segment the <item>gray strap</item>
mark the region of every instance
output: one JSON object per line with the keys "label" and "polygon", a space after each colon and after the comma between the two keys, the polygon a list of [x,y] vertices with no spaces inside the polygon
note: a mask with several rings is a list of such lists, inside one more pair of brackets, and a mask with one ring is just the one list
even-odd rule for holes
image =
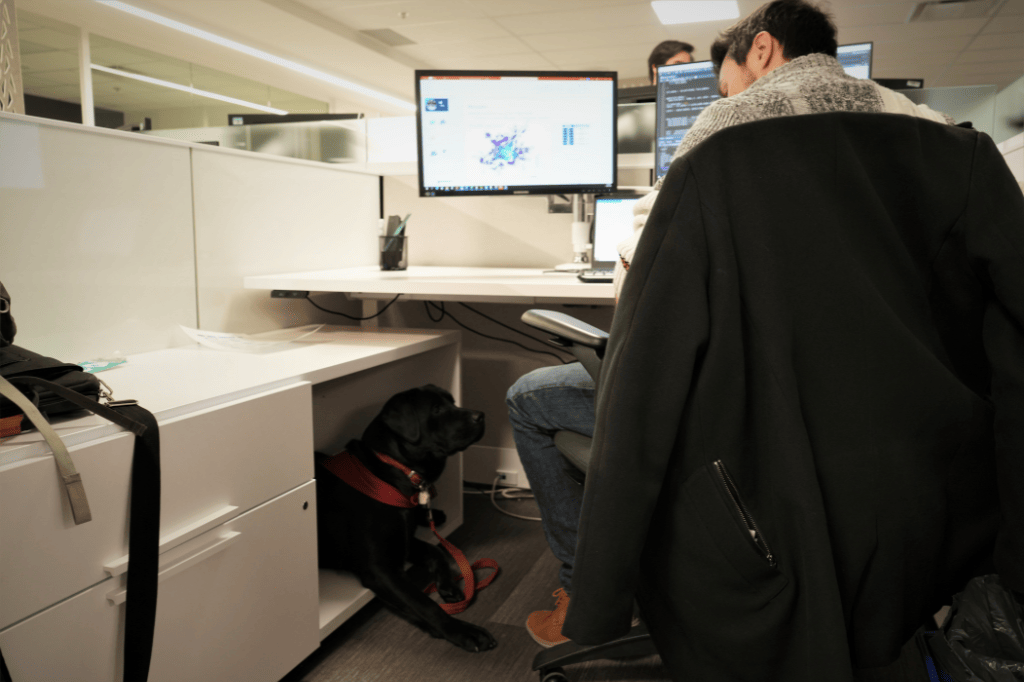
{"label": "gray strap", "polygon": [[55,458],[76,525],[82,524],[91,520],[91,513],[80,475],[77,471],[66,447],[58,435],[31,401],[8,381],[0,375],[0,393],[20,408],[49,444]]}

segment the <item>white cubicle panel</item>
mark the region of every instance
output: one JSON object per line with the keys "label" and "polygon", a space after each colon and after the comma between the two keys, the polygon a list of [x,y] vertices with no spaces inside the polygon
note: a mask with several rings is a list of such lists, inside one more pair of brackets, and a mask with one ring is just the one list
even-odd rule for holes
{"label": "white cubicle panel", "polygon": [[106,356],[118,351],[139,352],[172,345],[178,324],[196,325],[196,308],[189,149],[186,145],[152,141],[131,133],[105,130],[29,117],[0,114],[0,277],[12,296],[13,312],[18,325],[17,343],[37,352],[71,362]]}
{"label": "white cubicle panel", "polygon": [[193,165],[198,297],[201,327],[207,330],[251,333],[306,323],[315,319],[316,309],[300,300],[288,306],[272,306],[268,292],[244,291],[241,286],[244,277],[279,272],[366,265],[376,262],[379,207],[379,177],[348,171],[326,164],[215,149],[193,149]]}
{"label": "white cubicle panel", "polygon": [[549,214],[547,196],[418,197],[417,176],[384,177],[385,193],[385,212],[389,214],[411,214],[406,230],[409,240],[409,264],[415,265],[517,268],[544,268],[572,260],[571,213]]}

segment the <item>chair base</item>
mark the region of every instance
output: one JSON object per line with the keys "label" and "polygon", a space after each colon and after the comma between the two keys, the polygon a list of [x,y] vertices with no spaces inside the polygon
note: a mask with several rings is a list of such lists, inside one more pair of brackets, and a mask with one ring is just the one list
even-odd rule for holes
{"label": "chair base", "polygon": [[658,653],[651,638],[646,624],[641,623],[633,628],[625,636],[599,645],[582,645],[569,641],[552,647],[538,653],[533,660],[532,669],[539,672],[542,682],[554,682],[567,679],[560,666],[594,660],[628,658],[647,656]]}

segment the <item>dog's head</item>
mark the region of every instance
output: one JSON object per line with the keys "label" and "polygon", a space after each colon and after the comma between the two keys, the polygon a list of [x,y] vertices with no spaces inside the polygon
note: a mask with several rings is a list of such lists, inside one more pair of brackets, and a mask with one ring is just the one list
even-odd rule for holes
{"label": "dog's head", "polygon": [[392,396],[364,432],[362,440],[368,446],[403,460],[410,466],[425,465],[432,460],[442,460],[465,449],[482,438],[485,428],[484,414],[478,411],[456,407],[452,394],[442,388],[429,384],[422,387],[408,390]]}

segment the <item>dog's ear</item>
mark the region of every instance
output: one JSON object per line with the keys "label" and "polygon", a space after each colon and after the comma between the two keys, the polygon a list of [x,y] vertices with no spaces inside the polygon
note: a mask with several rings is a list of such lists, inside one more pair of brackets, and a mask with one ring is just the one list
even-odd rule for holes
{"label": "dog's ear", "polygon": [[389,401],[382,410],[378,418],[392,432],[409,443],[415,443],[419,441],[421,436],[421,424],[414,411],[400,408],[393,401]]}

